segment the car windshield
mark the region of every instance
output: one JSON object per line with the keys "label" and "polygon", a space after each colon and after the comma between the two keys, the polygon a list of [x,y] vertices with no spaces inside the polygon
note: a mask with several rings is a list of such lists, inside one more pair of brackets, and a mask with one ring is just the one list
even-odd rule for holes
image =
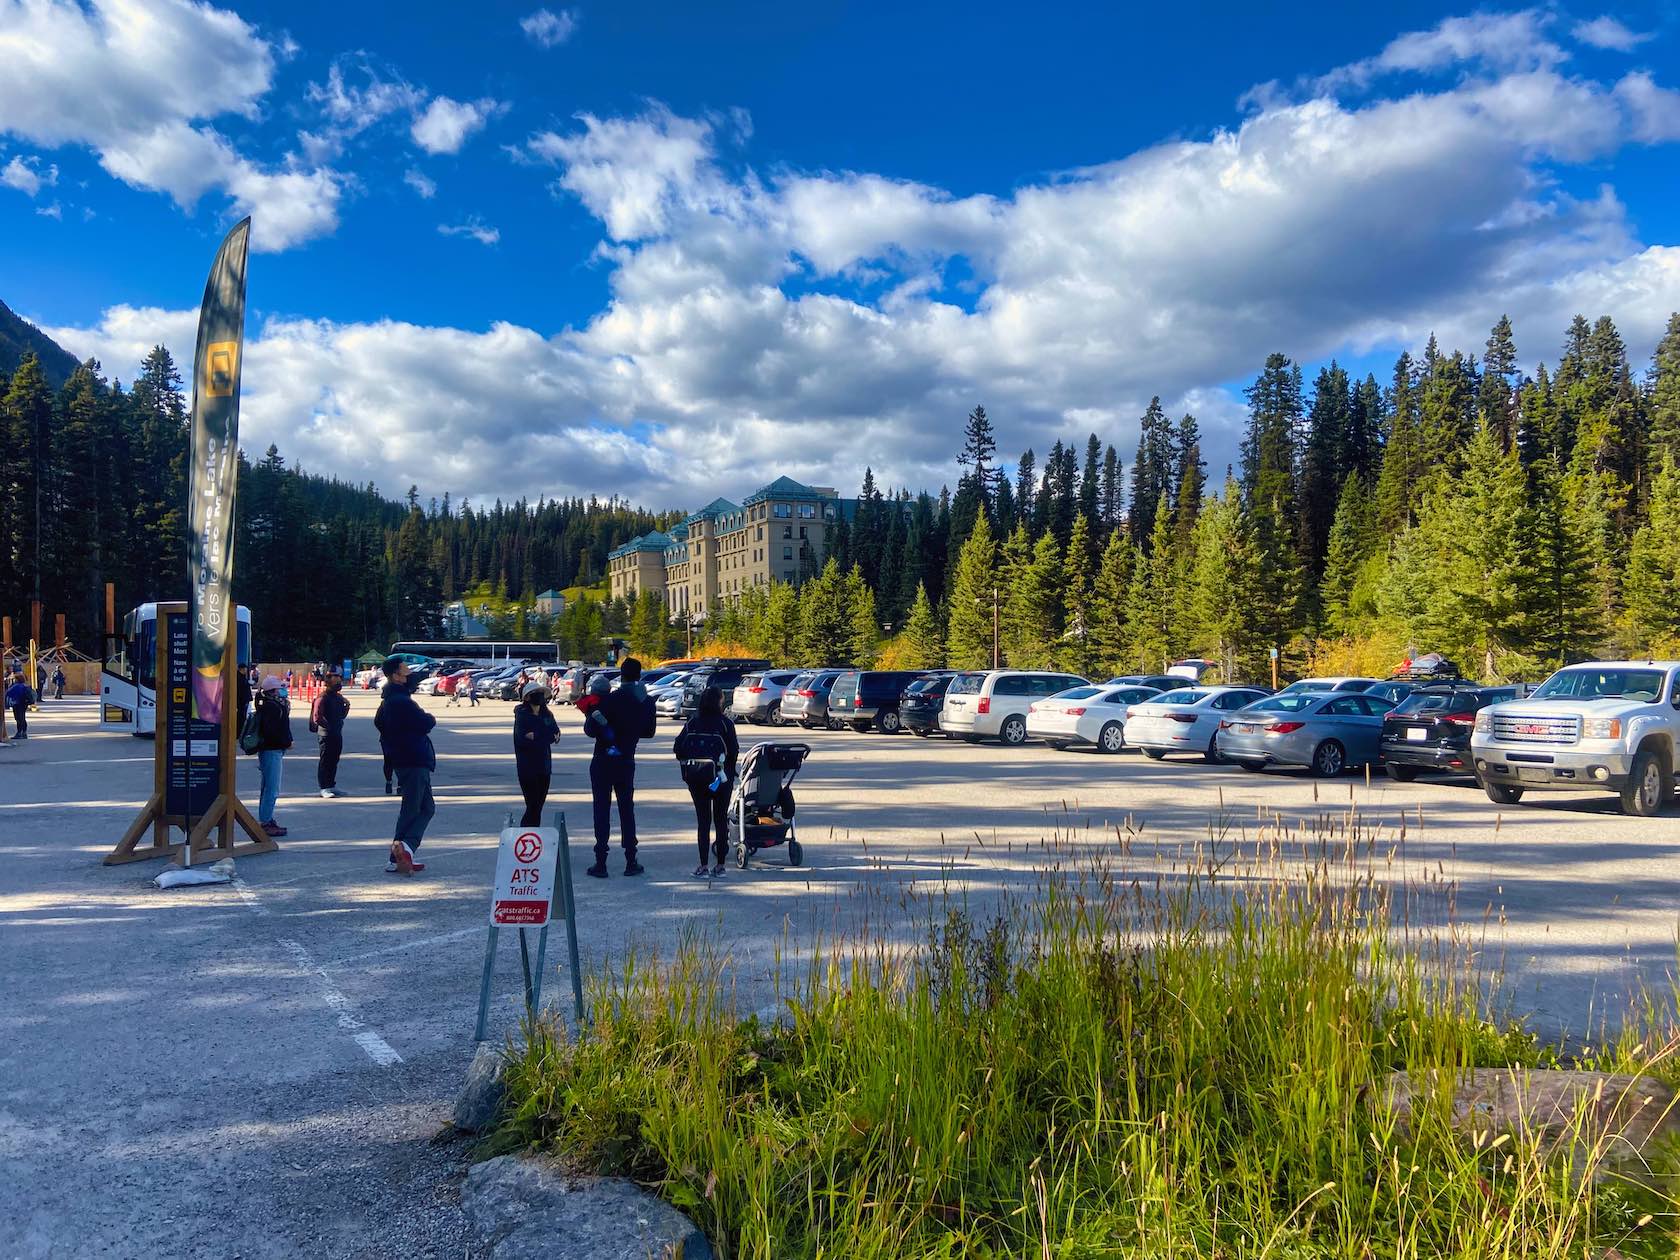
{"label": "car windshield", "polygon": [[1619,698],[1653,703],[1662,693],[1664,675],[1661,670],[1645,669],[1579,667],[1560,670],[1533,692],[1533,699],[1563,699],[1586,700],[1605,698]]}
{"label": "car windshield", "polygon": [[1210,693],[1201,690],[1191,689],[1182,689],[1170,691],[1153,698],[1149,703],[1154,703],[1170,705],[1195,705],[1207,697]]}
{"label": "car windshield", "polygon": [[1414,692],[1405,699],[1393,712],[1398,715],[1413,714],[1426,714],[1444,712],[1455,707],[1455,703],[1475,705],[1474,695],[1460,695],[1456,693],[1440,692]]}
{"label": "car windshield", "polygon": [[986,675],[982,673],[967,673],[959,675],[953,679],[946,694],[960,695],[965,694],[976,694],[980,692],[983,686]]}
{"label": "car windshield", "polygon": [[1095,687],[1086,686],[1082,687],[1074,687],[1057,693],[1050,698],[1062,700],[1076,700],[1092,698],[1099,695],[1103,689]]}
{"label": "car windshield", "polygon": [[1250,711],[1285,712],[1300,712],[1318,703],[1323,695],[1312,692],[1299,691],[1292,694],[1286,692],[1260,700],[1247,707]]}

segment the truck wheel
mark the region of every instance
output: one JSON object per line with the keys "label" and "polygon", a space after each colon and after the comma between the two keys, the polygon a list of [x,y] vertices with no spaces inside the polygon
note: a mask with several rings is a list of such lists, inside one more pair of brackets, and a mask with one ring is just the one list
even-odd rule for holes
{"label": "truck wheel", "polygon": [[1492,782],[1488,782],[1484,785],[1486,793],[1490,800],[1498,804],[1516,804],[1522,799],[1523,789],[1516,786]]}
{"label": "truck wheel", "polygon": [[1630,775],[1620,794],[1622,813],[1633,816],[1653,816],[1660,811],[1665,799],[1665,768],[1661,756],[1652,750],[1641,750],[1635,757]]}
{"label": "truck wheel", "polygon": [[1017,715],[1006,719],[1000,731],[1000,739],[1005,745],[1016,746],[1022,744],[1026,738],[1026,728],[1024,720]]}
{"label": "truck wheel", "polygon": [[1331,778],[1340,775],[1345,768],[1345,752],[1340,743],[1334,740],[1326,740],[1318,746],[1313,755],[1311,766],[1312,771],[1317,777]]}
{"label": "truck wheel", "polygon": [[1097,745],[1101,752],[1113,754],[1121,751],[1125,746],[1123,726],[1117,722],[1109,722],[1103,727],[1099,734]]}
{"label": "truck wheel", "polygon": [[900,714],[896,711],[888,710],[878,716],[877,721],[880,731],[886,734],[893,735],[900,732],[902,725]]}
{"label": "truck wheel", "polygon": [[1388,763],[1385,767],[1386,773],[1391,780],[1404,783],[1410,783],[1417,779],[1420,770],[1416,766]]}

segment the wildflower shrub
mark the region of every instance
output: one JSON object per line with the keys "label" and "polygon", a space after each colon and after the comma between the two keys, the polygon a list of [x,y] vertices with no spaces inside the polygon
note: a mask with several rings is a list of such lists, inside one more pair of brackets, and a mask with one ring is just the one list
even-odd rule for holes
{"label": "wildflower shrub", "polygon": [[[827,943],[800,970],[775,1022],[736,1016],[730,966],[703,939],[690,939],[666,962],[633,963],[593,986],[593,1021],[581,1040],[546,1022],[531,1026],[510,1067],[510,1109],[492,1148],[543,1147],[580,1170],[633,1176],[691,1214],[725,1257],[1386,1257],[1595,1256],[1612,1244],[1625,1256],[1673,1254],[1668,1202],[1652,1189],[1594,1180],[1520,1141],[1452,1134],[1444,1095],[1402,1128],[1380,1100],[1390,1071],[1548,1065],[1555,1052],[1516,1026],[1491,1021],[1469,944],[1451,924],[1411,928],[1420,889],[1389,890],[1369,849],[1349,841],[1334,861],[1323,843],[1303,866],[1269,855],[1196,856],[1178,870],[1131,882],[1102,865],[1048,879],[1032,898],[1006,899],[978,923],[949,897],[927,904],[922,932],[910,947],[863,939]],[[1614,1070],[1667,1069],[1667,1061],[1631,1032],[1587,1061]]]}

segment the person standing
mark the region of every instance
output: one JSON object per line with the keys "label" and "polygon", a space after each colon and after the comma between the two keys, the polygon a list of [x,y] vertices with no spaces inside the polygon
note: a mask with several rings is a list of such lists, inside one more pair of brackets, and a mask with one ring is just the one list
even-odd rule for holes
{"label": "person standing", "polygon": [[313,702],[310,729],[318,734],[319,752],[317,772],[318,785],[322,799],[344,796],[336,785],[336,775],[343,748],[343,726],[350,709],[347,699],[342,695],[342,676],[335,670],[327,673],[324,688]]}
{"label": "person standing", "polygon": [[66,684],[66,678],[61,665],[56,667],[51,680],[55,689],[54,699],[60,699],[64,698],[64,688]]}
{"label": "person standing", "polygon": [[374,722],[388,770],[395,775],[401,799],[386,872],[407,875],[426,869],[415,857],[435,810],[430,781],[437,761],[429,733],[437,723],[435,717],[421,709],[413,697],[408,680],[409,670],[406,661],[388,660],[383,668],[387,681]]}
{"label": "person standing", "polygon": [[559,738],[558,724],[547,704],[547,693],[540,684],[528,683],[514,712],[513,730],[517,778],[526,805],[520,826],[541,827],[541,814],[550,788],[552,773],[552,748]]}
{"label": "person standing", "polygon": [[709,686],[702,692],[695,715],[687,721],[672,747],[697,814],[699,864],[693,873],[695,877],[720,877],[725,874],[728,849],[728,808],[739,756],[739,742],[734,722],[723,712],[721,689]]}
{"label": "person standing", "polygon": [[25,679],[24,673],[20,669],[14,673],[11,683],[5,694],[5,700],[13,715],[16,730],[14,738],[20,741],[28,739],[27,711],[34,698],[33,693]]}
{"label": "person standing", "polygon": [[638,861],[634,809],[635,750],[639,740],[653,736],[657,722],[654,704],[640,680],[642,671],[640,661],[632,657],[623,662],[620,685],[603,700],[600,711],[604,714],[610,734],[597,733],[590,768],[595,839],[595,862],[585,873],[596,878],[607,878],[607,860],[610,850],[610,815],[613,798],[617,798],[621,844],[625,859],[624,875],[633,877],[645,871]]}
{"label": "person standing", "polygon": [[289,701],[282,695],[280,679],[272,674],[264,678],[256,700],[257,734],[257,753],[261,785],[257,822],[271,838],[287,835],[287,829],[276,822],[274,815],[282,784],[284,754],[293,743],[289,717]]}

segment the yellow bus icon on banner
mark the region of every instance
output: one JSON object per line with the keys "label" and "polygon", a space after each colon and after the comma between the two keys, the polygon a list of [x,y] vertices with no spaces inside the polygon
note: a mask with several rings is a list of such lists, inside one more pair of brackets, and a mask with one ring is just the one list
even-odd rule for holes
{"label": "yellow bus icon on banner", "polygon": [[238,343],[233,341],[209,343],[206,347],[204,370],[204,387],[206,395],[212,397],[225,397],[233,395],[238,365]]}

